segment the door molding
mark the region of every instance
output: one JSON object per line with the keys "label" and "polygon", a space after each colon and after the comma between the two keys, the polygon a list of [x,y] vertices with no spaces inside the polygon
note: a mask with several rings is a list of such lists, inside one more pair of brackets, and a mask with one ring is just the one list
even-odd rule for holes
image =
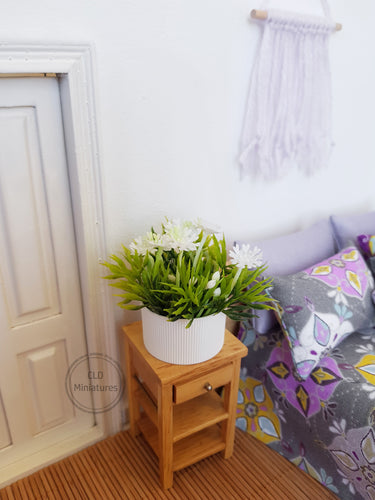
{"label": "door molding", "polygon": [[[104,219],[104,214],[97,123],[93,49],[90,45],[14,44],[1,43],[0,48],[0,74],[14,74],[25,75],[39,73],[55,73],[59,77],[66,148],[77,244],[88,352],[105,354],[118,361],[119,357],[111,298],[108,285],[102,278],[105,272],[99,264],[107,255]],[[121,429],[121,404],[109,412],[95,415],[97,430],[102,438]],[[93,394],[96,399],[103,396],[100,394]],[[100,403],[95,402],[95,407],[100,407]]]}

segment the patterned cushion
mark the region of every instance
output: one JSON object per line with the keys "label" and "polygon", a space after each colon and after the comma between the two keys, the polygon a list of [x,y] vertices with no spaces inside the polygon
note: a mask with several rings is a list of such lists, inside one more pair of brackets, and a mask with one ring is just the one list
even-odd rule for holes
{"label": "patterned cushion", "polygon": [[374,281],[372,275],[359,251],[354,246],[345,249],[337,254],[308,268],[303,271],[293,275],[274,278],[271,295],[277,302],[277,315],[290,346],[297,373],[301,379],[306,379],[322,357],[328,350],[334,347],[349,334],[357,329],[372,326],[375,322],[375,309],[371,295],[374,288]]}
{"label": "patterned cushion", "polygon": [[358,243],[361,249],[365,256],[366,257],[368,257],[375,256],[375,235],[362,234],[364,235],[359,235],[357,238]]}
{"label": "patterned cushion", "polygon": [[[262,250],[264,262],[267,264],[266,276],[283,276],[303,270],[308,266],[333,254],[335,250],[335,246],[330,224],[328,220],[322,220],[305,229],[289,234],[265,240],[252,242],[252,245],[257,246]],[[258,317],[254,318],[254,327],[260,333],[267,333],[277,322],[274,312],[269,310],[260,310],[255,312]]]}

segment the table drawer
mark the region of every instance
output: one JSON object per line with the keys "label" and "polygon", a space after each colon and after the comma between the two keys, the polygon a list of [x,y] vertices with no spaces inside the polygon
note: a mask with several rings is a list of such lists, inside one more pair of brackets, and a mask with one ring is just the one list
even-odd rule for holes
{"label": "table drawer", "polygon": [[185,383],[174,385],[174,403],[181,403],[203,394],[208,391],[224,385],[228,383],[232,380],[233,372],[233,364],[231,363],[219,369],[208,373],[205,375],[194,379]]}

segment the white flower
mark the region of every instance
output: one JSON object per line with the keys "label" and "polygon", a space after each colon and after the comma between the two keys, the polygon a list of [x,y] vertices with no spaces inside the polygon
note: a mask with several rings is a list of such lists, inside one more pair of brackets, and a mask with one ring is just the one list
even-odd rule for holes
{"label": "white flower", "polygon": [[[206,286],[207,289],[211,289],[215,287],[220,279],[220,273],[221,272],[217,271],[212,275],[212,277],[210,281],[209,280]],[[220,295],[221,292],[219,292],[219,295]],[[215,295],[215,292],[214,295],[217,296],[219,296],[217,295]]]}
{"label": "white flower", "polygon": [[161,235],[156,233],[148,232],[145,236],[136,238],[130,243],[129,247],[133,255],[137,251],[141,255],[146,255],[147,252],[151,253],[155,253],[158,247],[163,246],[163,239]]}
{"label": "white flower", "polygon": [[208,282],[206,286],[207,289],[211,289],[215,287],[217,283],[217,281],[213,279],[209,281]]}
{"label": "white flower", "polygon": [[217,271],[212,275],[212,280],[218,281],[220,278],[220,273],[221,272]]}
{"label": "white flower", "polygon": [[222,239],[223,232],[222,228],[216,225],[207,222],[207,221],[203,220],[199,217],[195,223],[197,228],[203,231],[207,236],[207,234],[211,235],[214,234],[219,238],[217,239]]}
{"label": "white flower", "polygon": [[172,247],[171,242],[170,242],[168,237],[164,234],[163,234],[161,235],[160,236],[160,245],[159,245],[163,250],[164,251],[168,251],[172,250]]}
{"label": "white flower", "polygon": [[201,231],[193,223],[188,221],[171,220],[167,220],[164,226],[165,233],[163,236],[165,246],[176,251],[178,253],[184,251],[195,251],[198,245],[197,240]]}
{"label": "white flower", "polygon": [[329,425],[329,429],[332,433],[340,435],[345,435],[346,423],[346,421],[347,420],[343,419],[339,422],[335,420],[331,423],[334,425],[330,426]]}
{"label": "white flower", "polygon": [[375,388],[373,385],[367,384],[361,384],[362,390],[367,392],[368,393],[368,397],[370,400],[374,400],[375,398]]}
{"label": "white flower", "polygon": [[255,268],[262,265],[263,256],[261,250],[257,247],[250,249],[250,244],[242,244],[241,249],[237,243],[229,253],[231,259],[231,263],[236,266],[240,269],[247,267],[249,269]]}
{"label": "white flower", "polygon": [[221,295],[221,291],[220,287],[217,287],[214,291],[213,296],[215,297],[219,297]]}
{"label": "white flower", "polygon": [[343,472],[339,469],[337,469],[338,474],[341,476],[342,476],[342,483],[347,486],[352,494],[353,495],[355,495],[356,492],[354,487],[350,479],[346,476],[344,472]]}
{"label": "white flower", "polygon": [[143,241],[142,237],[137,237],[139,238],[136,238],[130,243],[129,248],[132,254],[134,255],[136,251],[140,254],[144,256],[147,250],[146,249],[143,245]]}
{"label": "white flower", "polygon": [[362,344],[363,345],[358,345],[358,346],[355,350],[355,352],[362,354],[367,354],[365,353],[372,352],[373,350],[373,345],[368,343],[366,346]]}
{"label": "white flower", "polygon": [[341,286],[339,286],[335,288],[327,293],[327,296],[335,299],[335,303],[338,304],[338,303],[342,303],[347,306],[349,305],[348,300],[347,300],[345,295],[342,290]]}

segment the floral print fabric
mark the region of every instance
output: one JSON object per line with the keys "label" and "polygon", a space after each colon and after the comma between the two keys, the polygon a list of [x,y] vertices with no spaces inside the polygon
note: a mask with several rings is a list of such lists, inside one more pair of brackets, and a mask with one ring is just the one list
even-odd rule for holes
{"label": "floral print fabric", "polygon": [[267,444],[276,440],[280,440],[280,422],[273,410],[274,408],[272,400],[261,382],[251,378],[244,380],[240,380],[239,387],[237,414],[237,426],[251,434]]}
{"label": "floral print fabric", "polygon": [[276,327],[264,336],[253,330],[251,320],[241,323],[239,338],[248,346],[249,354],[242,362],[237,411],[237,426],[265,443],[323,484],[343,500],[375,499],[375,327],[365,333],[355,332],[343,340],[340,344],[324,354],[305,380],[301,380],[294,364],[288,342],[280,328]]}
{"label": "floral print fabric", "polygon": [[372,256],[375,256],[375,235],[359,235],[357,238],[358,243],[364,255],[368,258]]}
{"label": "floral print fabric", "polygon": [[374,324],[375,316],[375,309],[371,295],[374,288],[374,281],[372,275],[359,251],[354,247],[349,247],[328,259],[314,265],[297,274],[283,277],[275,277],[271,294],[276,301],[277,309],[276,313],[289,344],[297,375],[302,380],[308,380],[310,375],[328,350],[334,348],[349,334],[358,329]]}

